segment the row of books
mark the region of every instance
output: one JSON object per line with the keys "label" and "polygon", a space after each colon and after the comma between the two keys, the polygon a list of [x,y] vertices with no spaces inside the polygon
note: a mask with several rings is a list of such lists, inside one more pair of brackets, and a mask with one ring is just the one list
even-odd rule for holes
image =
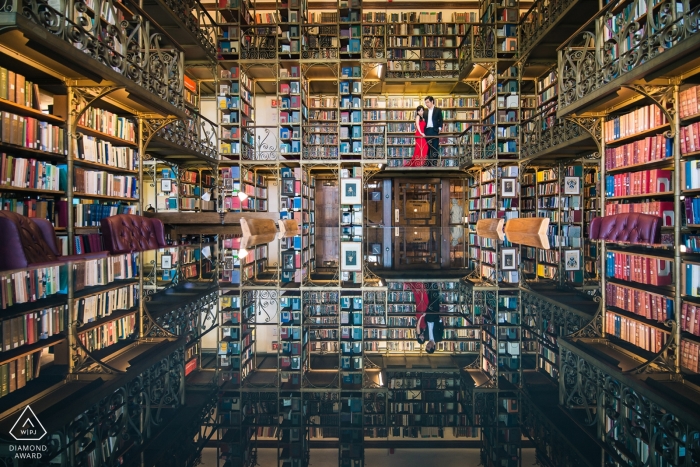
{"label": "row of books", "polygon": [[605,328],[607,333],[652,353],[656,353],[660,352],[668,338],[668,332],[642,323],[633,318],[629,318],[609,311],[606,314],[606,323]]}
{"label": "row of books", "polygon": [[81,116],[78,122],[78,125],[128,141],[135,144],[137,137],[136,132],[137,130],[134,121],[125,117],[121,117],[116,114],[106,110],[95,107],[88,107]]}
{"label": "row of books", "polygon": [[108,196],[137,199],[138,197],[138,180],[136,176],[117,175],[102,171],[96,171],[86,170],[79,167],[74,167],[74,191],[79,194],[88,194],[104,196]]}
{"label": "row of books", "polygon": [[130,170],[137,170],[139,158],[137,149],[129,147],[122,147],[116,146],[109,142],[87,135],[81,135],[83,136],[75,140],[76,149],[76,153],[79,159],[90,162],[113,166],[118,168]]}
{"label": "row of books", "polygon": [[606,305],[613,306],[644,317],[650,320],[661,322],[674,318],[674,300],[666,296],[645,291],[612,283],[606,283]]}
{"label": "row of books", "polygon": [[100,227],[102,219],[120,214],[136,214],[136,206],[119,203],[115,203],[103,204],[98,201],[86,200],[80,200],[79,204],[75,204],[75,225],[79,227]]}
{"label": "row of books", "polygon": [[28,313],[13,318],[1,320],[0,325],[1,330],[0,339],[0,344],[3,351],[8,351],[24,345],[29,345],[37,343],[39,341],[64,332],[66,328],[67,310],[67,305],[62,305]]}
{"label": "row of books", "polygon": [[652,129],[668,124],[666,114],[656,105],[649,105],[637,109],[631,112],[613,118],[605,123],[605,143],[613,143],[617,140],[622,139]]}
{"label": "row of books", "polygon": [[122,340],[128,339],[134,332],[137,320],[134,313],[109,322],[102,325],[83,332],[79,332],[78,337],[85,348],[90,352],[106,348]]}
{"label": "row of books", "polygon": [[620,146],[605,149],[606,163],[606,169],[614,169],[666,159],[673,156],[673,138],[668,138],[662,134],[658,134]]}
{"label": "row of books", "polygon": [[[659,258],[644,257],[631,253],[608,251],[606,254],[606,276],[608,277],[645,284],[659,286],[670,285],[673,281],[673,276],[672,271],[673,261]],[[700,265],[698,265],[697,274],[687,274],[685,279],[693,283],[697,282],[700,286]],[[699,290],[696,296],[700,296]]]}
{"label": "row of books", "polygon": [[77,320],[84,324],[92,322],[98,319],[106,317],[119,310],[129,310],[138,304],[138,299],[139,295],[138,284],[134,283],[126,286],[104,292],[77,300]]}
{"label": "row of books", "polygon": [[[7,197],[0,197],[0,209],[15,212],[24,216],[33,218],[46,219],[50,221],[57,227],[65,227],[67,222],[67,204],[66,200],[43,199]],[[62,216],[58,215],[61,210]]]}
{"label": "row of books", "polygon": [[26,355],[24,355],[7,363],[0,365],[0,397],[3,397],[16,390],[24,388],[28,382],[39,376],[41,351]]}
{"label": "row of books", "polygon": [[620,197],[638,195],[664,193],[668,193],[673,191],[673,170],[654,169],[650,170],[612,175],[606,176],[605,183],[606,197]]}
{"label": "row of books", "polygon": [[61,175],[61,167],[50,163],[33,159],[17,158],[2,152],[0,158],[1,162],[0,177],[0,184],[21,188],[29,188],[41,190],[65,190],[66,187],[61,185],[61,180],[65,185],[65,173]]}
{"label": "row of books", "polygon": [[26,107],[32,108],[36,110],[40,110],[40,94],[38,86],[30,81],[23,75],[3,67],[0,67],[0,98],[13,102]]}
{"label": "row of books", "polygon": [[0,287],[0,295],[3,309],[22,303],[33,302],[61,292],[65,293],[67,286],[67,275],[66,266],[52,266],[13,273],[4,274],[1,281],[4,282],[4,286]]}
{"label": "row of books", "polygon": [[7,112],[0,112],[0,141],[10,144],[52,153],[66,155],[65,136],[65,130],[58,126],[30,117],[26,117]]}

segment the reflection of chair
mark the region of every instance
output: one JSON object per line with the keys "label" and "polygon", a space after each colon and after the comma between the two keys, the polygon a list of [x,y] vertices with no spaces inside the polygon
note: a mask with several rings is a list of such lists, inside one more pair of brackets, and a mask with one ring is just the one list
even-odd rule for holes
{"label": "reflection of chair", "polygon": [[275,221],[272,219],[262,219],[241,217],[240,220],[242,235],[245,237],[274,234],[277,233],[277,227]]}
{"label": "reflection of chair", "polygon": [[107,252],[92,253],[87,255],[61,256],[53,226],[47,219],[29,218],[10,211],[0,211],[0,270],[22,269],[42,264],[107,256]]}
{"label": "reflection of chair", "polygon": [[661,217],[638,213],[623,213],[609,216],[595,218],[591,221],[589,229],[589,235],[591,239],[613,242],[622,242],[636,244],[659,244],[661,235]]}
{"label": "reflection of chair", "polygon": [[141,251],[152,249],[162,248],[166,246],[163,223],[160,219],[127,214],[121,214],[101,219],[101,228],[105,248],[112,253],[119,253]]}
{"label": "reflection of chair", "polygon": [[296,220],[290,219],[281,219],[278,221],[280,233],[283,236],[291,236],[298,235],[300,230],[299,225]]}
{"label": "reflection of chair", "polygon": [[547,232],[549,224],[549,218],[515,218],[508,221],[503,229],[504,219],[482,219],[477,221],[476,228],[476,232],[478,236],[503,241],[505,233],[509,242],[545,249],[550,248]]}

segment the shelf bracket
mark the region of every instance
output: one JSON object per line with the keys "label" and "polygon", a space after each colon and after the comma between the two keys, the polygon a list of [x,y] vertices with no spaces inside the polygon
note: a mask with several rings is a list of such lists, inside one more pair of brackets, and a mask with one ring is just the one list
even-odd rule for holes
{"label": "shelf bracket", "polygon": [[579,330],[565,337],[578,338],[599,338],[603,337],[603,322],[604,304],[602,301],[602,297],[597,296],[592,299],[600,304],[599,305],[598,309],[590,322]]}
{"label": "shelf bracket", "polygon": [[[71,102],[70,101],[71,108],[69,109],[71,116],[73,119],[73,128],[77,127],[78,122],[88,108],[89,108],[97,101],[118,90],[125,89],[121,86],[75,86],[70,88],[72,89],[72,94],[70,98]],[[77,138],[77,132],[75,136]]]}
{"label": "shelf bracket", "polygon": [[[76,342],[73,347],[74,355],[73,354],[74,365],[73,374],[120,374],[125,373],[125,371],[119,370],[103,362],[98,358],[96,357],[85,347],[80,339],[76,339]],[[83,356],[80,355],[79,351],[83,352]],[[97,368],[93,367],[97,364]]]}
{"label": "shelf bracket", "polygon": [[138,119],[142,121],[141,129],[142,127],[141,133],[139,136],[142,143],[142,148],[147,148],[152,138],[167,125],[180,119],[173,117],[157,117],[153,118],[145,117],[141,117]]}
{"label": "shelf bracket", "polygon": [[603,144],[602,137],[602,132],[603,116],[570,116],[564,118],[567,120],[578,125],[584,130],[591,135],[598,149],[598,153],[602,153]]}
{"label": "shelf bracket", "polygon": [[626,374],[632,374],[636,375],[646,373],[670,373],[675,374],[680,377],[680,373],[677,373],[675,367],[675,355],[678,350],[678,345],[676,341],[677,328],[677,324],[675,320],[667,320],[664,325],[671,327],[670,337],[661,350],[654,356],[644,363],[624,372]]}

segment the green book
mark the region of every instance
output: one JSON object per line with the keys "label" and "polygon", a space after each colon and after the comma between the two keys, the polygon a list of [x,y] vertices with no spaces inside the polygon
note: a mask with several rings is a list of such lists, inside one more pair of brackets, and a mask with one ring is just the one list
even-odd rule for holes
{"label": "green book", "polygon": [[0,397],[6,396],[9,392],[9,364],[4,364],[0,366]]}
{"label": "green book", "polygon": [[8,71],[6,68],[0,67],[0,98],[8,99]]}

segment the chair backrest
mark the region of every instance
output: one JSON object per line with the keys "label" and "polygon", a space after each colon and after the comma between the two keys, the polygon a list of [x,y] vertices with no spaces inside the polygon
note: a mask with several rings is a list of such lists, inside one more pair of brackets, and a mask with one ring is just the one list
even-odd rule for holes
{"label": "chair backrest", "polygon": [[589,229],[589,235],[591,239],[613,242],[620,242],[636,244],[659,244],[661,236],[661,226],[662,218],[655,216],[639,213],[623,213],[608,216],[595,218],[591,221]]}
{"label": "chair backrest", "polygon": [[101,220],[101,228],[104,246],[111,254],[138,251],[161,248],[166,246],[163,222],[156,218],[149,218],[141,216],[128,214],[122,214],[108,217]]}
{"label": "chair backrest", "polygon": [[26,268],[33,264],[59,261],[54,230],[50,223],[46,221],[51,230],[49,238],[54,244],[50,245],[45,236],[46,225],[39,219],[32,219],[10,211],[0,211],[0,270],[6,270]]}

